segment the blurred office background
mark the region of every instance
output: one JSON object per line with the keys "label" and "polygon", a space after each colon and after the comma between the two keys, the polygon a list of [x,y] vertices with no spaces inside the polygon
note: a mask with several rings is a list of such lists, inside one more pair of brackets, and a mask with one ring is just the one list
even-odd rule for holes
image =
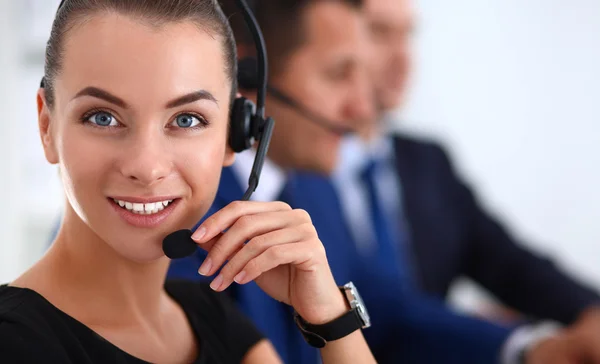
{"label": "blurred office background", "polygon": [[[416,64],[409,100],[393,127],[443,140],[450,148],[458,169],[476,188],[482,201],[512,228],[513,232],[533,248],[551,255],[569,271],[600,289],[600,115],[600,2],[593,0],[560,1],[556,0],[463,0],[449,1],[417,0],[418,24],[415,40]],[[43,253],[64,200],[56,167],[46,164],[39,141],[35,97],[43,69],[43,51],[58,0],[0,0],[0,107],[3,117],[0,135],[0,188],[4,207],[0,212],[0,282],[10,281],[22,272]],[[478,310],[491,298],[469,282],[458,282],[451,299],[461,309]]]}

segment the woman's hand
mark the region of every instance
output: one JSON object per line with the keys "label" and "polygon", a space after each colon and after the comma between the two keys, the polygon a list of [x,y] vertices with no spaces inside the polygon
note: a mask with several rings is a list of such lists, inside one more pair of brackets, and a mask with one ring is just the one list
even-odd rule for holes
{"label": "woman's hand", "polygon": [[272,298],[290,305],[307,321],[314,324],[320,324],[331,321],[345,313],[349,308],[333,277],[328,264],[325,251],[308,214],[303,210],[293,210],[284,202],[267,202],[237,201],[228,205],[204,221],[195,232],[192,238],[209,253],[199,271],[201,275],[211,276],[223,265],[220,274],[212,281],[211,286],[215,291],[222,291],[234,282],[245,284],[254,280]]}

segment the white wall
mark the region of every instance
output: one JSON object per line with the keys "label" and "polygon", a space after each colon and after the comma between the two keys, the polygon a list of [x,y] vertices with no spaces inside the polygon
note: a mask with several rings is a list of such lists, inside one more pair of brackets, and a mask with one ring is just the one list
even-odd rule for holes
{"label": "white wall", "polygon": [[465,0],[443,1],[419,0],[418,4],[417,67],[410,101],[401,116],[403,120],[401,127],[419,134],[434,135],[449,145],[461,171],[476,187],[485,203],[505,220],[528,245],[552,255],[570,271],[600,287],[600,84],[600,2],[593,0],[560,1],[556,0]]}
{"label": "white wall", "polygon": [[53,15],[58,5],[59,0],[0,0],[0,110],[2,116],[0,134],[0,188],[2,195],[3,207],[0,211],[0,283],[12,280],[30,266],[43,252],[48,243],[48,234],[61,208],[62,202],[62,191],[55,167],[48,165],[44,158],[37,129],[36,94],[43,71],[43,52],[49,33]]}
{"label": "white wall", "polygon": [[0,0],[0,56],[0,81],[3,85],[0,89],[0,110],[2,114],[2,119],[0,136],[0,189],[3,195],[3,207],[0,212],[0,282],[9,277],[19,270],[23,248],[21,244],[18,213],[14,213],[19,210],[18,198],[20,186],[18,176],[19,159],[13,157],[16,148],[18,131],[20,124],[16,102],[16,95],[12,91],[19,79],[13,71],[18,61],[18,55],[16,51],[17,40],[12,35],[11,31],[14,24],[11,17],[14,3],[7,0]]}

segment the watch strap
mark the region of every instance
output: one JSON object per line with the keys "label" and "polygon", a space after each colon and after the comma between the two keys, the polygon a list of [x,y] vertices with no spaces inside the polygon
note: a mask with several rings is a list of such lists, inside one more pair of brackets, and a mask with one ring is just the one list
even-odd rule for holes
{"label": "watch strap", "polygon": [[341,316],[334,320],[324,324],[316,325],[309,323],[296,313],[294,316],[297,325],[300,329],[307,342],[312,346],[320,348],[324,347],[327,342],[340,339],[363,327],[365,325],[359,315],[357,308],[353,308]]}

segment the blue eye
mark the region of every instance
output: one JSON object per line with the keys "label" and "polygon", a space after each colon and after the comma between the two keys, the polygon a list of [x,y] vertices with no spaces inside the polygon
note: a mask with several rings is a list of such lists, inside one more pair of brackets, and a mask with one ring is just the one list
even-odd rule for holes
{"label": "blue eye", "polygon": [[90,116],[87,120],[99,126],[105,127],[112,126],[118,126],[119,124],[114,116],[107,112],[100,111]]}
{"label": "blue eye", "polygon": [[182,128],[190,128],[195,127],[202,123],[199,119],[199,118],[190,114],[181,114],[176,117],[172,124],[175,126]]}

